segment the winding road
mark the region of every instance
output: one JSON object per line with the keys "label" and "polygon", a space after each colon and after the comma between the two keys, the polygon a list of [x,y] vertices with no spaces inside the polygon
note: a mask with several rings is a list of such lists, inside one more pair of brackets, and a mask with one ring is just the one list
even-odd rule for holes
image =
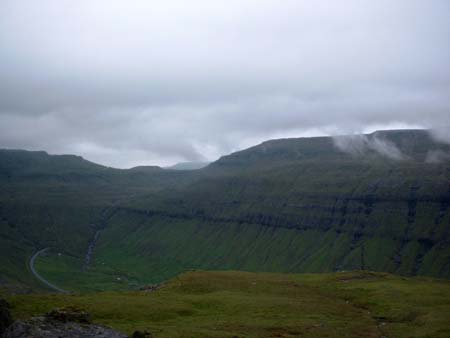
{"label": "winding road", "polygon": [[48,251],[51,248],[45,248],[43,249],[38,251],[31,257],[29,261],[29,265],[30,269],[34,276],[38,279],[49,288],[61,293],[69,293],[69,292],[58,287],[48,281],[40,275],[39,274],[36,270],[34,264],[35,266],[35,261],[38,256],[43,253]]}

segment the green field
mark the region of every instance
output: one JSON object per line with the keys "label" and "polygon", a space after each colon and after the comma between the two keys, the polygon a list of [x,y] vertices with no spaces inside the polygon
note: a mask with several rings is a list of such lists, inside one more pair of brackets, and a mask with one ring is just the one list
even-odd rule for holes
{"label": "green field", "polygon": [[83,308],[92,314],[94,322],[104,324],[130,334],[135,330],[148,330],[156,337],[166,338],[227,337],[330,337],[341,338],[345,337],[446,338],[450,336],[450,281],[416,277],[406,278],[384,273],[361,272],[347,272],[331,274],[281,274],[234,272],[211,272],[195,271],[183,274],[166,282],[158,291],[112,292],[67,295],[45,294],[21,295],[7,297],[13,307],[13,313],[16,318],[26,318],[44,313],[52,308],[73,305]]}

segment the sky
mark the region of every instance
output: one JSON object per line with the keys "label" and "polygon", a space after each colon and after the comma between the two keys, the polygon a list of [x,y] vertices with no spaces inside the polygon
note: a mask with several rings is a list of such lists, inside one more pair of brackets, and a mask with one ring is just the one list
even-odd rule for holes
{"label": "sky", "polygon": [[450,0],[347,0],[339,1],[307,0],[190,0],[141,1],[97,0],[0,0],[0,148],[45,150],[53,154],[67,153],[80,155],[91,161],[114,167],[127,168],[138,165],[168,165],[185,161],[212,161],[221,156],[273,138],[349,134],[399,128],[436,128],[450,125]]}

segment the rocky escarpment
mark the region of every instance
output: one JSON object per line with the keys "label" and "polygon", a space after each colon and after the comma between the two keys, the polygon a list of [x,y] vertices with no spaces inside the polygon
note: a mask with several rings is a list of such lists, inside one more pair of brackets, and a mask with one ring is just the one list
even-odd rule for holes
{"label": "rocky escarpment", "polygon": [[450,234],[450,178],[447,164],[431,165],[412,162],[361,162],[352,160],[344,163],[299,163],[291,167],[278,168],[248,175],[234,175],[210,178],[171,195],[151,197],[146,201],[137,201],[127,208],[123,207],[110,220],[111,225],[106,233],[103,244],[104,258],[112,252],[116,258],[128,255],[127,262],[147,254],[147,263],[159,254],[168,259],[172,266],[208,269],[239,269],[255,271],[292,272],[324,272],[346,270],[366,270],[385,271],[406,275],[426,275],[450,278],[449,252]]}

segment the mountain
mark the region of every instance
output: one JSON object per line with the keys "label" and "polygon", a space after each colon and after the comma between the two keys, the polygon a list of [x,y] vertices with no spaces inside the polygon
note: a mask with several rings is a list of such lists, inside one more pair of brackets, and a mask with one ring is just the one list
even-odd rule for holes
{"label": "mountain", "polygon": [[36,250],[45,247],[56,248],[71,257],[84,257],[90,243],[96,232],[104,226],[104,218],[107,211],[122,201],[175,186],[180,187],[192,178],[188,175],[181,175],[177,172],[169,172],[158,167],[139,167],[126,170],[113,169],[92,163],[78,156],[66,155],[50,155],[43,151],[0,150],[0,285],[9,283],[35,286],[34,279],[29,273],[26,262]]}
{"label": "mountain", "polygon": [[[424,130],[378,131],[369,135],[286,139],[268,141],[254,147],[223,157],[200,170],[182,171],[153,168],[121,170],[99,166],[73,156],[52,156],[44,153],[0,151],[0,212],[1,278],[4,283],[18,283],[35,287],[24,262],[38,248],[49,247],[53,249],[48,255],[37,260],[37,270],[57,285],[70,290],[124,289],[151,282],[159,282],[188,269],[226,269],[280,272],[319,272],[361,269],[392,272],[407,275],[425,275],[450,278],[450,146],[436,141]],[[86,267],[86,253],[91,247],[93,254]]]}
{"label": "mountain", "polygon": [[166,169],[179,170],[194,170],[201,169],[205,167],[210,163],[208,162],[182,162],[178,163],[175,163],[177,164],[167,167],[166,168]]}

